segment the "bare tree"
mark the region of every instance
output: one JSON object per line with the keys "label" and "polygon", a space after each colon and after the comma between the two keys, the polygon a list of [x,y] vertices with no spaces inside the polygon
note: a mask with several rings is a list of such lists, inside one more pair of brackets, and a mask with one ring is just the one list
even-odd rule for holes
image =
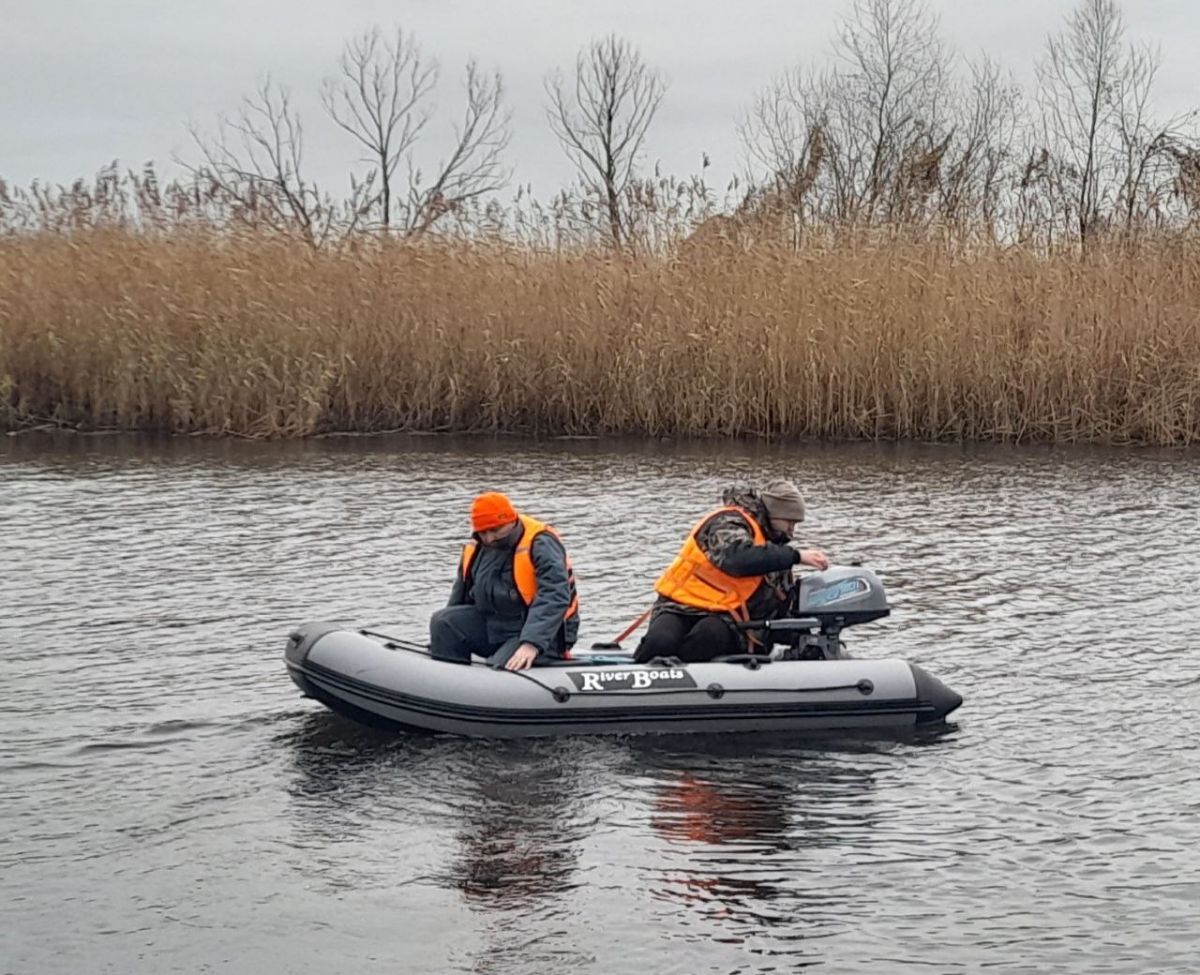
{"label": "bare tree", "polygon": [[820,200],[806,211],[806,199],[816,183],[828,153],[826,132],[831,116],[831,91],[824,83],[825,79],[796,69],[777,78],[759,95],[751,109],[738,123],[738,133],[752,163],[766,168],[765,178],[750,172],[749,181],[755,189],[746,194],[739,209],[743,214],[764,209],[787,210],[794,222],[794,240],[798,243],[798,228],[808,219],[821,219]]}
{"label": "bare tree", "polygon": [[1042,112],[1042,149],[1033,171],[1051,197],[1057,218],[1084,247],[1101,228],[1118,229],[1128,236],[1135,236],[1143,226],[1163,224],[1183,215],[1177,211],[1182,202],[1178,191],[1184,166],[1196,143],[1196,112],[1160,120],[1152,114],[1152,92],[1160,61],[1157,50],[1124,43],[1125,25],[1116,0],[1082,0],[1068,17],[1064,31],[1049,37],[1045,54],[1038,66]]}
{"label": "bare tree", "polygon": [[[466,68],[466,103],[461,123],[456,126],[452,148],[427,185],[411,156],[434,111],[433,96],[440,72],[436,62],[426,61],[414,38],[397,28],[392,38],[386,38],[377,26],[348,41],[341,56],[339,78],[324,80],[321,94],[323,106],[334,122],[362,145],[378,185],[377,205],[382,229],[389,232],[396,216],[405,235],[425,234],[443,215],[460,210],[467,202],[502,188],[511,176],[501,160],[509,141],[510,114],[504,109],[504,89],[500,74],[483,74],[473,60]],[[402,160],[406,161],[407,185],[397,189],[396,174]]]}
{"label": "bare tree", "polygon": [[1118,111],[1112,93],[1127,70],[1123,48],[1124,22],[1115,0],[1085,0],[1068,15],[1065,31],[1048,38],[1046,52],[1037,67],[1046,138],[1052,157],[1058,160],[1064,185],[1069,186],[1071,211],[1079,239],[1084,244],[1100,222],[1102,207],[1111,188],[1111,159],[1106,141]]}
{"label": "bare tree", "polygon": [[578,171],[585,187],[602,201],[612,245],[620,249],[626,241],[627,222],[622,208],[647,132],[665,92],[665,81],[659,73],[646,65],[638,51],[627,41],[612,35],[593,42],[577,56],[573,88],[568,88],[560,72],[546,78],[546,89],[549,99],[547,113],[552,129]]}
{"label": "bare tree", "polygon": [[451,153],[438,165],[432,180],[427,184],[423,183],[421,172],[413,167],[410,159],[408,195],[403,205],[403,221],[407,234],[416,236],[425,234],[443,215],[461,213],[467,204],[502,188],[511,179],[511,171],[503,164],[503,154],[509,143],[511,115],[504,107],[504,86],[499,72],[488,75],[481,72],[475,61],[467,64],[465,80],[465,104],[460,122],[455,126]]}
{"label": "bare tree", "polygon": [[1128,53],[1124,70],[1114,84],[1113,97],[1116,107],[1116,124],[1119,138],[1118,155],[1118,177],[1119,186],[1117,203],[1123,215],[1124,230],[1128,235],[1135,232],[1139,206],[1148,181],[1152,179],[1156,160],[1169,158],[1165,150],[1169,135],[1168,127],[1157,131],[1150,117],[1150,94],[1159,65],[1159,55],[1147,48],[1132,47]]}
{"label": "bare tree", "polygon": [[1171,188],[1171,195],[1182,203],[1184,210],[1184,225],[1193,230],[1200,222],[1200,149],[1180,146],[1168,148],[1169,152],[1177,164],[1177,174]]}
{"label": "bare tree", "polygon": [[1133,237],[1144,223],[1165,220],[1181,172],[1179,162],[1196,143],[1195,113],[1174,116],[1164,120],[1155,119],[1151,107],[1153,87],[1161,61],[1158,50],[1142,46],[1130,46],[1122,70],[1111,93],[1115,104],[1118,143],[1117,174],[1117,202],[1125,234]]}
{"label": "bare tree", "polygon": [[1020,113],[1022,98],[1020,88],[997,64],[985,55],[969,65],[969,79],[956,89],[954,106],[955,128],[941,174],[940,190],[942,217],[964,236],[976,228],[994,243],[1008,235],[1011,228],[1011,189],[1016,181],[1016,167],[1023,135]]}
{"label": "bare tree", "polygon": [[815,133],[819,131],[828,111],[826,101],[820,97],[822,90],[818,80],[796,68],[776,78],[756,99],[750,110],[738,122],[738,134],[751,161],[765,168],[769,177],[775,177],[787,182],[791,174],[797,174],[802,171],[811,152],[811,143]]}
{"label": "bare tree", "polygon": [[855,0],[835,40],[836,65],[822,72],[797,68],[779,79],[761,95],[739,129],[751,160],[766,165],[768,181],[789,189],[786,195],[796,202],[798,219],[825,219],[843,222],[908,219],[925,208],[939,186],[942,162],[954,128],[949,83],[950,58],[939,38],[937,19],[920,0]]}
{"label": "bare tree", "polygon": [[425,105],[437,79],[437,65],[425,63],[414,39],[398,28],[392,38],[385,38],[377,26],[345,42],[339,65],[340,77],[324,79],[321,89],[321,102],[331,119],[361,144],[378,178],[378,201],[381,224],[386,233],[391,223],[393,177],[401,159],[410,151],[431,116]]}
{"label": "bare tree", "polygon": [[920,148],[928,152],[945,139],[948,55],[939,35],[939,21],[921,0],[855,0],[850,16],[843,22],[836,50],[845,67],[843,77],[851,103],[860,110],[846,115],[846,130],[856,146],[866,148],[862,202],[868,218],[875,216],[880,206],[895,207],[900,201],[894,196],[906,161],[919,141],[925,143]]}
{"label": "bare tree", "polygon": [[179,160],[199,180],[210,185],[211,192],[231,202],[235,217],[249,223],[261,223],[278,232],[297,234],[315,248],[326,242],[336,228],[345,233],[352,231],[370,196],[370,179],[362,183],[352,182],[350,202],[342,209],[303,174],[303,129],[297,113],[292,109],[288,89],[274,85],[268,77],[261,82],[254,95],[245,97],[236,116],[220,118],[218,135],[214,138],[204,136],[194,125],[188,128],[203,159],[198,165]]}

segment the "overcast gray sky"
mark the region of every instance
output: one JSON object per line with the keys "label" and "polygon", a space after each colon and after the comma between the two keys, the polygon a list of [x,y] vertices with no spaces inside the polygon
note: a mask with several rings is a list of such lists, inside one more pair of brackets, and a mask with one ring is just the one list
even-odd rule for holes
{"label": "overcast gray sky", "polygon": [[[57,182],[92,173],[111,158],[133,168],[150,159],[173,171],[172,154],[192,157],[186,122],[212,130],[219,112],[232,112],[265,72],[290,87],[306,128],[305,152],[311,175],[340,195],[355,157],[354,147],[323,118],[316,95],[321,78],[333,72],[344,39],[372,25],[405,27],[442,67],[438,112],[423,142],[430,158],[448,141],[464,65],[470,56],[504,74],[514,118],[510,158],[517,182],[529,183],[543,197],[570,178],[570,168],[546,126],[542,78],[557,66],[569,71],[581,44],[612,31],[638,45],[646,61],[666,74],[670,86],[648,140],[646,163],[680,175],[698,171],[702,151],[711,156],[716,181],[743,168],[734,120],[772,76],[791,66],[827,62],[836,22],[851,0],[597,0],[177,0],[0,0],[0,176],[21,185],[35,178]],[[986,50],[1027,85],[1048,33],[1058,30],[1075,0],[931,0],[950,46],[966,56]],[[1123,6],[1130,39],[1160,45],[1163,61],[1155,104],[1169,114],[1200,106],[1196,51],[1200,44],[1199,0],[1126,0]]]}

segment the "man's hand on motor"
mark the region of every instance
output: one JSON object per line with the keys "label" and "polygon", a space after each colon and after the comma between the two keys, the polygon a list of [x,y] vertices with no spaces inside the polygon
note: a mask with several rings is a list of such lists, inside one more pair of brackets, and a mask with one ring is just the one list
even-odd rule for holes
{"label": "man's hand on motor", "polygon": [[823,571],[829,567],[829,559],[823,551],[819,550],[800,550],[798,562],[814,568]]}

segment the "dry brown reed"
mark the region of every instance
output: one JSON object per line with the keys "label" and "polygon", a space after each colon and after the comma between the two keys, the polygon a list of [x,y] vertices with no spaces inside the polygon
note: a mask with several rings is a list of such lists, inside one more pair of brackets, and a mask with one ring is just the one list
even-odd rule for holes
{"label": "dry brown reed", "polygon": [[604,434],[1099,442],[1180,445],[1200,443],[1200,244],[1177,240],[1051,256],[993,247],[968,255],[931,244],[845,242],[800,250],[765,245],[744,249],[720,240],[688,248],[686,260],[589,254],[541,254],[519,248],[454,244],[391,245],[373,240],[326,252],[266,235],[100,230],[0,238],[0,424],[8,428],[35,424],[288,438],[336,430],[515,431],[539,434]]}

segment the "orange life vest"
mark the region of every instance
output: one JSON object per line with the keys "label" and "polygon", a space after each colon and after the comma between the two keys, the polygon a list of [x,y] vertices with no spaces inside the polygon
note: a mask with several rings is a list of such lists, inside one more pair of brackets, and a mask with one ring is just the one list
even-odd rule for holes
{"label": "orange life vest", "polygon": [[657,593],[665,598],[684,605],[709,612],[729,614],[738,620],[747,620],[749,616],[746,604],[765,579],[764,575],[744,576],[733,576],[722,571],[711,561],[697,540],[700,530],[714,516],[725,513],[737,513],[745,519],[752,532],[754,545],[766,544],[767,538],[757,519],[749,512],[739,507],[731,505],[715,509],[703,517],[692,530],[676,558],[657,581],[655,588]]}
{"label": "orange life vest", "polygon": [[[526,607],[530,606],[536,597],[538,589],[536,574],[531,554],[531,546],[536,536],[543,532],[548,532],[561,542],[561,538],[553,527],[529,516],[518,514],[518,518],[523,528],[522,536],[514,551],[513,563],[514,579],[518,591]],[[571,601],[563,616],[566,620],[578,615],[579,604],[572,561],[564,551]],[[469,585],[471,571],[479,546],[474,538],[464,545],[461,563],[462,578]]]}

